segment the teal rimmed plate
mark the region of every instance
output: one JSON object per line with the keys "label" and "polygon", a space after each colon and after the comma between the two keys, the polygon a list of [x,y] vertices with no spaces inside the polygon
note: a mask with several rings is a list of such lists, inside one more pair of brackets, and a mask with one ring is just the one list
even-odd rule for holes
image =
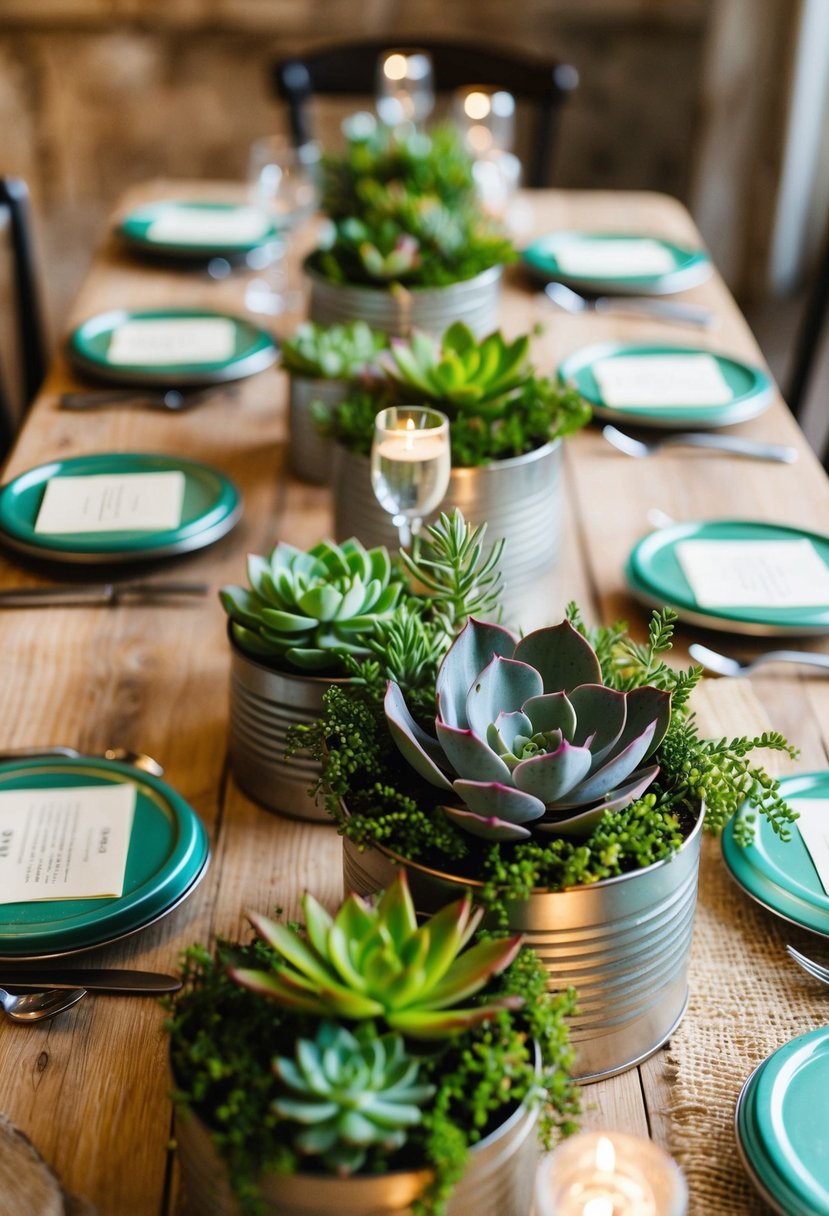
{"label": "teal rimmed plate", "polygon": [[[829,937],[829,896],[824,890],[808,851],[796,827],[791,827],[791,839],[786,842],[780,840],[764,817],[758,815],[752,843],[746,846],[737,845],[734,838],[734,819],[723,830],[721,847],[725,864],[732,878],[750,898],[779,917],[795,925]],[[829,798],[829,770],[783,778],[780,783],[782,795],[796,811],[798,798]]]}
{"label": "teal rimmed plate", "polygon": [[[565,359],[558,369],[560,381],[573,385],[588,401],[597,417],[618,423],[665,429],[680,427],[713,428],[737,424],[757,416],[769,406],[774,398],[774,386],[768,374],[760,368],[703,348],[672,345],[638,344],[607,342],[579,349]],[[593,369],[599,361],[621,357],[659,357],[669,355],[687,356],[706,354],[715,360],[724,379],[732,393],[732,399],[725,404],[668,406],[652,405],[609,405],[605,403]]]}
{"label": "teal rimmed plate", "polygon": [[144,205],[128,213],[121,221],[117,230],[121,239],[137,252],[184,259],[201,259],[213,257],[240,257],[278,238],[279,232],[271,217],[256,207],[225,202],[165,200]]}
{"label": "teal rimmed plate", "polygon": [[627,560],[625,577],[634,596],[648,607],[667,605],[675,609],[681,619],[698,626],[757,636],[818,636],[829,632],[829,605],[798,608],[733,607],[705,608],[698,605],[676,555],[676,543],[688,540],[771,541],[808,539],[825,563],[829,566],[829,536],[790,526],[743,520],[713,520],[677,524],[655,531],[637,542]]}
{"label": "teal rimmed plate", "polygon": [[[80,325],[69,337],[67,347],[69,357],[80,370],[94,377],[120,383],[159,384],[166,386],[220,383],[250,376],[270,366],[276,359],[276,347],[270,335],[244,318],[202,309],[152,309],[132,311],[115,310],[92,317]],[[122,363],[110,360],[108,354],[113,337],[119,327],[131,322],[171,322],[208,320],[222,319],[232,325],[233,349],[229,357],[195,362]]]}
{"label": "teal rimmed plate", "polygon": [[823,1216],[829,1209],[829,1124],[815,1115],[823,1109],[829,1078],[829,1028],[821,1027],[796,1038],[774,1052],[749,1078],[741,1093],[736,1116],[738,1144],[749,1172],[774,1210],[788,1216]]}
{"label": "teal rimmed plate", "polygon": [[[13,549],[41,559],[83,564],[125,563],[172,556],[206,547],[228,533],[238,521],[242,512],[241,496],[233,483],[220,472],[204,464],[164,454],[138,453],[102,453],[52,461],[24,472],[0,489],[0,542]],[[104,474],[154,473],[180,470],[186,477],[181,522],[175,529],[156,531],[128,531],[50,535],[35,532],[35,523],[47,482],[52,478]]]}
{"label": "teal rimmed plate", "polygon": [[[598,294],[667,294],[695,286],[711,276],[713,269],[708,253],[644,234],[555,231],[536,238],[521,254],[524,264],[532,274],[546,281],[553,280],[567,284],[575,289]],[[638,245],[647,255],[657,250],[664,268],[654,272],[626,273],[600,268],[602,246],[611,244],[618,249],[627,247],[634,255]],[[563,266],[560,259],[566,246],[571,253],[578,244],[586,247],[597,265],[586,271]]]}
{"label": "teal rimmed plate", "polygon": [[183,798],[161,780],[126,764],[89,757],[70,759],[50,757],[0,764],[0,791],[103,785],[127,782],[135,786],[137,793],[134,820],[127,860],[124,893],[118,898],[54,900],[0,905],[0,960],[38,959],[63,955],[110,943],[142,929],[169,913],[190,894],[206,870],[209,859],[208,838],[203,824]]}

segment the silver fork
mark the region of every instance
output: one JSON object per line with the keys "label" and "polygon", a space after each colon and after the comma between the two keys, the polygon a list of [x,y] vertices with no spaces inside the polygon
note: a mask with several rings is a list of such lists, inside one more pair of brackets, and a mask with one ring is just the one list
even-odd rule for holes
{"label": "silver fork", "polygon": [[604,296],[588,299],[561,283],[551,282],[545,286],[544,293],[549,300],[564,311],[574,314],[587,311],[606,312],[619,312],[706,327],[714,325],[718,319],[712,310],[699,305],[684,302],[640,297]]}
{"label": "silver fork", "polygon": [[804,970],[813,977],[825,984],[829,985],[829,969],[804,955],[787,943],[786,950],[790,957]]}
{"label": "silver fork", "polygon": [[782,463],[791,463],[797,460],[796,448],[762,442],[737,436],[723,435],[718,433],[698,432],[673,433],[646,441],[637,439],[611,425],[606,425],[602,432],[606,440],[619,450],[632,457],[646,457],[656,454],[664,448],[676,446],[687,446],[727,452],[736,455]]}
{"label": "silver fork", "polygon": [[829,670],[829,654],[810,651],[788,650],[773,650],[762,653],[750,661],[743,662],[710,649],[694,642],[689,647],[689,653],[693,659],[708,670],[724,676],[740,676],[749,674],[759,666],[771,662],[783,662]]}

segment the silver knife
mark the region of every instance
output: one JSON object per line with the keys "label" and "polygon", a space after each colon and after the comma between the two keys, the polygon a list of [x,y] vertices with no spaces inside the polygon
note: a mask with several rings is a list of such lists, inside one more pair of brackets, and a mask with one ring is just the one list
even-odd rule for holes
{"label": "silver knife", "polygon": [[648,316],[703,326],[712,326],[717,319],[716,314],[710,309],[700,305],[675,301],[637,297],[599,297],[593,301],[594,310],[598,312],[620,312]]}
{"label": "silver knife", "polygon": [[7,968],[0,964],[0,987],[19,992],[38,991],[48,989],[69,989],[82,988],[91,991],[113,994],[157,994],[173,992],[181,988],[181,980],[174,975],[127,969],[105,969],[97,968],[79,969],[32,967],[24,969]]}
{"label": "silver knife", "polygon": [[78,584],[62,587],[29,587],[0,589],[0,608],[37,607],[60,605],[110,605],[119,603],[124,599],[159,599],[182,596],[205,596],[210,590],[209,583],[169,582],[137,582]]}

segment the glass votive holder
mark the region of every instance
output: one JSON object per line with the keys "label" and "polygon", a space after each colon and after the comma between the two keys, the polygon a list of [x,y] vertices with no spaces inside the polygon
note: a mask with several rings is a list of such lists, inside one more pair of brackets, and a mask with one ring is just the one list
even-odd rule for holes
{"label": "glass votive holder", "polygon": [[686,1216],[688,1203],[687,1187],[683,1174],[670,1156],[653,1141],[616,1131],[583,1132],[566,1140],[554,1151],[543,1158],[536,1175],[535,1216]]}
{"label": "glass votive holder", "polygon": [[434,107],[434,88],[431,56],[424,49],[412,48],[401,50],[391,50],[381,55],[377,64],[375,94],[377,112],[382,122],[391,127],[397,127],[404,124],[415,126],[425,121]]}
{"label": "glass votive holder", "polygon": [[492,87],[475,85],[456,91],[453,98],[453,117],[463,136],[469,152],[475,157],[485,156],[494,151],[510,152],[513,146],[515,129],[515,100],[512,94],[504,90]]}

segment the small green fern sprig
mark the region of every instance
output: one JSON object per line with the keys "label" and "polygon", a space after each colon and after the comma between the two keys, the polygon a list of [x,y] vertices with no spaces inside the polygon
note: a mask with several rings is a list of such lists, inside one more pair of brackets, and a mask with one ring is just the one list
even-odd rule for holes
{"label": "small green fern sprig", "polygon": [[444,629],[448,645],[471,615],[497,621],[501,617],[500,600],[504,588],[499,566],[505,543],[503,538],[497,540],[485,556],[483,544],[487,528],[485,523],[473,528],[456,508],[451,516],[441,512],[438,520],[427,528],[425,537],[419,536],[415,538],[411,554],[401,550],[402,562],[414,584],[424,589],[429,598],[439,626]]}

